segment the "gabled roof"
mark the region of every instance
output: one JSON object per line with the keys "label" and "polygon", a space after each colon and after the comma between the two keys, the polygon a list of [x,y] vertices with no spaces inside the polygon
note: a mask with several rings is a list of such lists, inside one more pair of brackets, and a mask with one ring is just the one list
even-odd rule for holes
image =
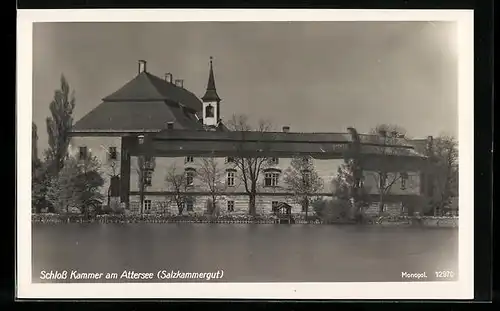
{"label": "gabled roof", "polygon": [[164,101],[150,101],[138,102],[130,101],[118,102],[111,101],[102,103],[77,122],[72,128],[72,132],[87,132],[110,131],[160,131],[167,128],[167,122],[174,122],[174,129],[187,129],[194,130],[203,128],[203,125],[198,122],[194,114],[174,104],[170,104]]}
{"label": "gabled roof", "polygon": [[156,101],[170,101],[184,106],[196,112],[201,111],[202,109],[202,102],[192,93],[182,87],[179,87],[172,83],[166,81],[147,72],[143,71],[130,81],[113,93],[103,99],[104,102],[126,102],[133,101],[137,102]]}

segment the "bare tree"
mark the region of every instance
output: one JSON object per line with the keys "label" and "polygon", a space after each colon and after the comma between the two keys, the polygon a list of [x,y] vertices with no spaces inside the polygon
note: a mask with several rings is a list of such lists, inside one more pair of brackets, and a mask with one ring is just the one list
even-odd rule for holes
{"label": "bare tree", "polygon": [[53,174],[57,175],[63,167],[65,158],[66,158],[70,139],[69,134],[73,124],[73,118],[72,116],[75,105],[74,91],[70,93],[70,89],[66,79],[63,74],[61,77],[61,89],[55,91],[54,98],[49,107],[50,108],[51,116],[46,118],[46,123],[47,127],[49,148],[46,152],[46,158],[50,161]]}
{"label": "bare tree", "polygon": [[458,196],[458,143],[453,136],[443,135],[433,140],[432,147],[430,154],[433,165],[433,186],[434,190],[431,198],[434,215],[440,214],[443,210],[445,208],[451,204],[452,198]]}
{"label": "bare tree", "polygon": [[225,172],[224,168],[220,165],[216,158],[212,157],[209,157],[200,159],[196,176],[208,191],[211,199],[210,202],[211,206],[208,210],[209,214],[213,215],[216,211],[217,204],[227,188],[227,184],[228,183],[224,182],[225,176]]}
{"label": "bare tree", "polygon": [[318,193],[323,189],[323,180],[321,179],[316,171],[312,162],[312,158],[308,157],[296,157],[291,160],[290,167],[285,172],[284,177],[285,189],[293,194],[292,198],[297,204],[301,204],[306,214],[306,220],[308,217],[309,205],[311,201],[318,197]]}
{"label": "bare tree", "polygon": [[381,124],[372,130],[373,137],[374,142],[378,144],[376,148],[376,153],[382,158],[376,170],[367,172],[367,175],[373,179],[376,186],[379,199],[378,206],[379,204],[379,214],[382,215],[384,211],[386,197],[390,194],[392,187],[402,176],[398,172],[394,172],[391,167],[391,162],[386,157],[396,154],[396,149],[389,146],[399,145],[400,140],[407,132],[400,126],[388,124]]}
{"label": "bare tree", "polygon": [[186,202],[188,198],[188,191],[190,186],[187,179],[186,173],[182,170],[178,170],[176,165],[172,164],[171,166],[167,168],[167,173],[165,177],[166,186],[169,193],[167,196],[167,201],[175,204],[177,208],[179,216],[181,215],[184,209]]}
{"label": "bare tree", "polygon": [[258,188],[258,179],[269,160],[268,149],[270,149],[267,144],[262,142],[258,145],[259,150],[257,150],[261,155],[254,153],[256,152],[248,153],[249,149],[245,147],[245,141],[248,135],[263,137],[262,133],[271,131],[271,125],[269,121],[260,120],[256,128],[251,126],[247,117],[243,115],[234,115],[228,125],[231,130],[240,132],[242,142],[236,144],[237,155],[234,159],[234,162],[240,173],[239,177],[244,185],[245,191],[249,199],[249,214],[255,216],[256,214],[256,199]]}
{"label": "bare tree", "polygon": [[154,157],[142,155],[137,157],[137,163],[136,170],[138,177],[138,184],[140,199],[140,213],[143,214],[144,212],[144,206],[145,192],[147,187],[151,185],[151,175],[155,168],[156,162]]}

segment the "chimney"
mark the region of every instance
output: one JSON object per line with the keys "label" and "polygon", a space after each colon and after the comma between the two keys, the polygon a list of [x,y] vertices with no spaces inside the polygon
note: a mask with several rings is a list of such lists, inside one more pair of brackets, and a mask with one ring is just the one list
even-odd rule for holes
{"label": "chimney", "polygon": [[174,122],[167,122],[167,129],[170,130],[174,129]]}
{"label": "chimney", "polygon": [[176,79],[175,81],[175,85],[178,87],[183,88],[183,80],[181,79]]}
{"label": "chimney", "polygon": [[428,155],[432,154],[433,152],[433,136],[428,136],[427,138],[427,142],[426,147]]}
{"label": "chimney", "polygon": [[143,72],[146,72],[146,66],[147,62],[144,60],[139,60],[138,63],[138,72],[139,74]]}
{"label": "chimney", "polygon": [[282,129],[283,132],[288,133],[290,131],[290,127],[288,126],[283,126]]}
{"label": "chimney", "polygon": [[172,82],[173,75],[170,73],[166,73],[165,76],[165,81],[169,83],[173,83]]}

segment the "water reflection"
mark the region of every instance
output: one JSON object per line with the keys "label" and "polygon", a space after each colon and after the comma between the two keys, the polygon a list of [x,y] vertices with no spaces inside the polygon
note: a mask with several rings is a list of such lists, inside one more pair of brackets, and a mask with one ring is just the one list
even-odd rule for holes
{"label": "water reflection", "polygon": [[282,282],[401,281],[401,271],[427,271],[432,274],[437,268],[457,271],[458,231],[451,229],[426,229],[341,226],[212,224],[79,224],[51,225],[34,224],[33,229],[33,282],[39,282],[40,270],[51,270],[76,269],[88,272],[119,272],[126,270],[153,272],[162,269],[183,270],[187,272],[209,272],[224,268],[224,282],[270,282],[277,281]]}

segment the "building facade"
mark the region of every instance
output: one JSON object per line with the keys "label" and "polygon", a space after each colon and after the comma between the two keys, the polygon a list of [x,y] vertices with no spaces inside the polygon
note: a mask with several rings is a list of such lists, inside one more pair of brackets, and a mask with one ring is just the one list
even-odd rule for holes
{"label": "building facade", "polygon": [[[292,133],[287,125],[282,132],[230,131],[223,122],[221,104],[222,100],[216,89],[212,59],[210,59],[208,82],[204,95],[199,98],[184,87],[183,79],[175,79],[170,72],[160,78],[148,72],[145,61],[139,61],[138,75],[115,92],[103,99],[102,103],[77,122],[73,128],[69,153],[76,157],[83,158],[93,155],[100,161],[105,182],[102,193],[109,198],[107,204],[124,207],[133,212],[156,213],[178,213],[175,197],[182,191],[173,186],[172,176],[183,176],[183,187],[184,213],[204,213],[215,194],[218,213],[247,213],[249,198],[244,174],[238,159],[253,158],[263,159],[256,182],[256,207],[259,214],[271,213],[276,205],[284,201],[291,205],[293,213],[303,213],[303,207],[295,198],[284,177],[291,168],[291,161],[295,158],[307,158],[318,175],[323,187],[315,193],[319,197],[332,198],[337,171],[347,158],[355,158],[362,167],[360,181],[374,199],[380,196],[381,183],[391,183],[388,195],[384,197],[387,208],[395,213],[403,212],[402,203],[408,198],[419,198],[422,193],[421,179],[426,157],[416,151],[404,138],[394,136],[388,141],[375,135],[360,135],[353,128],[344,133]],[[207,183],[207,166],[218,180],[214,185]],[[381,167],[384,171],[384,181],[380,177]],[[375,204],[367,212],[376,212]]]}

